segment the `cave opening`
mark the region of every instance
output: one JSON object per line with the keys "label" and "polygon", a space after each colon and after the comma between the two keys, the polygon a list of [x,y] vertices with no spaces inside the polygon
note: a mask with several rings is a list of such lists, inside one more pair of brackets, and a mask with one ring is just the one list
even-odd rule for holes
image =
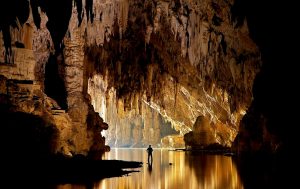
{"label": "cave opening", "polygon": [[64,69],[63,64],[64,60],[62,55],[55,56],[57,55],[51,55],[49,58],[48,62],[45,67],[45,81],[44,79],[45,92],[48,96],[56,100],[58,104],[61,108],[65,110],[68,108],[67,101],[67,94],[65,85],[64,80]]}

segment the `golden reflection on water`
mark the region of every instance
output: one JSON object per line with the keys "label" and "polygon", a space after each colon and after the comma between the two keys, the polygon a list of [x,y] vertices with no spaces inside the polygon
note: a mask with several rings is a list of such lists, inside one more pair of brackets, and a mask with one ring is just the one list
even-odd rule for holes
{"label": "golden reflection on water", "polygon": [[192,154],[190,152],[176,151],[170,151],[163,149],[154,149],[153,156],[153,163],[152,167],[147,164],[147,154],[146,149],[112,149],[111,152],[106,153],[104,159],[113,159],[135,161],[142,161],[144,164],[139,173],[133,173],[129,176],[105,179],[94,184],[94,189],[173,189],[192,189],[196,188],[207,189],[238,189],[243,188],[243,186],[235,165],[231,158],[223,155],[214,155]]}

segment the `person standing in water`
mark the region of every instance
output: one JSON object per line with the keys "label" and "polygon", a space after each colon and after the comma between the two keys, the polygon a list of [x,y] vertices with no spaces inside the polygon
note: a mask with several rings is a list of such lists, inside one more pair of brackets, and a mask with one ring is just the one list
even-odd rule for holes
{"label": "person standing in water", "polygon": [[[152,164],[153,160],[153,158],[152,154],[153,150],[150,144],[148,148],[147,147],[148,157],[148,164]],[[150,160],[151,158],[151,162]]]}

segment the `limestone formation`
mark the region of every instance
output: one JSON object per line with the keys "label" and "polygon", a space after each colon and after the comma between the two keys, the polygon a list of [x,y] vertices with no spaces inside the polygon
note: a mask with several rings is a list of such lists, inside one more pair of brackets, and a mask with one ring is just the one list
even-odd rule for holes
{"label": "limestone formation", "polygon": [[[116,93],[117,102],[124,102],[124,113],[130,116],[132,110],[138,113],[141,109],[138,105],[144,103],[159,112],[182,136],[190,131],[197,117],[202,115],[208,118],[216,130],[215,138],[218,143],[229,147],[237,134],[239,123],[250,104],[252,99],[252,83],[260,67],[260,55],[257,47],[250,38],[246,22],[237,30],[230,18],[231,14],[230,9],[232,2],[206,1],[199,3],[195,1],[157,1],[156,3],[149,1],[144,2],[144,6],[138,6],[140,1],[128,1],[128,14],[121,14],[127,18],[120,17],[120,14],[116,14],[118,5],[110,13],[110,17],[114,17],[118,20],[127,20],[126,26],[111,23],[107,25],[107,30],[98,36],[107,36],[106,40],[93,40],[100,47],[96,48],[91,43],[86,52],[87,60],[93,72],[98,72],[101,78],[99,82],[105,83],[103,90],[106,96],[112,88]],[[100,6],[95,5],[98,13],[109,14],[102,8],[107,6],[108,1]],[[95,27],[100,25],[97,18],[93,23]],[[96,36],[89,32],[89,40]],[[103,109],[101,114],[105,115],[107,110]],[[104,98],[91,95],[92,99],[97,98]],[[141,16],[141,12],[146,12],[146,16]],[[111,4],[119,3],[112,1]],[[96,4],[101,2],[93,1]]]}
{"label": "limestone formation", "polygon": [[[192,137],[196,144],[207,144],[213,141],[225,146],[230,146],[238,131],[240,121],[245,114],[252,100],[252,89],[254,78],[260,69],[261,61],[260,53],[255,43],[251,40],[246,21],[236,28],[231,16],[232,1],[210,0],[155,1],[141,0],[99,0],[76,2],[69,0],[58,6],[54,1],[41,2],[31,1],[28,18],[16,25],[12,23],[0,28],[3,39],[0,40],[0,49],[5,55],[1,60],[7,65],[6,59],[13,60],[20,55],[13,56],[8,46],[12,46],[13,52],[22,52],[20,42],[24,48],[34,54],[35,60],[27,65],[19,65],[17,61],[11,61],[18,69],[29,68],[30,79],[23,77],[17,80],[30,80],[40,85],[42,94],[46,93],[56,101],[58,106],[63,107],[67,118],[58,119],[56,125],[62,131],[66,129],[71,131],[61,135],[65,139],[72,137],[64,146],[64,153],[79,153],[86,154],[94,150],[104,150],[105,146],[104,138],[100,132],[108,127],[102,121],[109,123],[109,128],[104,135],[108,144],[115,146],[127,146],[140,147],[150,144],[160,146],[162,138],[168,135],[179,133],[179,138],[191,131],[196,132],[198,136]],[[210,124],[205,124],[205,132],[210,133],[208,139],[192,129],[199,116]],[[20,111],[27,112],[35,112],[30,101],[23,101]],[[56,75],[61,87],[48,86],[57,84],[48,77]],[[56,66],[54,70],[45,70],[51,62]],[[1,67],[0,74],[9,77],[13,74],[8,74]],[[60,126],[59,122],[70,122],[70,126]],[[8,34],[11,39],[9,45],[6,43]],[[4,30],[12,26],[12,30]],[[95,112],[99,112],[99,118]]]}
{"label": "limestone formation", "polygon": [[184,136],[184,139],[186,146],[197,147],[203,148],[213,144],[216,143],[215,134],[215,129],[211,127],[211,126],[208,119],[203,116],[199,116],[196,121],[193,127],[193,131],[192,131],[188,133]]}

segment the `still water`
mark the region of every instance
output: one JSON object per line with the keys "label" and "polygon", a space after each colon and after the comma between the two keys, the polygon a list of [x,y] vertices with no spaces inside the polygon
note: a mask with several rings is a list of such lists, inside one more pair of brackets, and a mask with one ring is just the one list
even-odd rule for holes
{"label": "still water", "polygon": [[[170,151],[166,149],[154,149],[153,156],[153,162],[152,167],[147,164],[147,154],[146,149],[112,149],[104,155],[104,159],[116,160],[140,161],[143,162],[143,167],[139,168],[139,172],[132,173],[128,176],[103,179],[93,184],[92,188],[95,189],[199,189],[197,188],[206,189],[237,189],[244,188],[236,167],[231,157],[220,155],[214,155],[192,154],[191,152],[177,151]],[[84,189],[87,187],[76,185],[66,184],[56,187],[59,189]]]}

